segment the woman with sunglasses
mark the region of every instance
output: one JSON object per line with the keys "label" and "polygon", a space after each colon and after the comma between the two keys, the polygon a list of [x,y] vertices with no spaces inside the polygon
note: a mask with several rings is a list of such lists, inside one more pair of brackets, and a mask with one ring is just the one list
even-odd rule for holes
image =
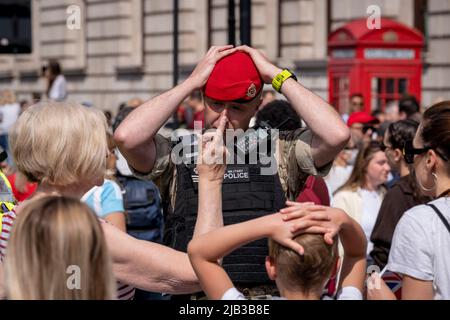
{"label": "woman with sunglasses", "polygon": [[[406,162],[413,164],[417,183],[422,193],[435,199],[427,204],[418,206],[406,211],[396,227],[388,262],[387,269],[402,275],[402,299],[406,300],[437,299],[450,299],[450,201],[449,197],[450,191],[450,101],[445,101],[431,107],[424,113],[422,121],[412,143],[407,144],[403,151]],[[394,297],[385,284],[382,281],[380,289],[373,289],[368,292],[369,298],[389,299]],[[370,279],[374,281],[375,275]]]}
{"label": "woman with sunglasses", "polygon": [[393,236],[395,228],[405,211],[417,205],[422,204],[430,200],[430,199],[421,195],[416,185],[413,174],[410,174],[410,165],[405,162],[403,155],[403,149],[406,142],[412,140],[414,137],[419,125],[416,121],[410,120],[401,120],[390,124],[386,131],[381,148],[384,152],[393,171],[400,177],[387,192],[383,201],[370,239],[374,246],[370,255],[374,261],[381,269],[386,266],[388,259]]}

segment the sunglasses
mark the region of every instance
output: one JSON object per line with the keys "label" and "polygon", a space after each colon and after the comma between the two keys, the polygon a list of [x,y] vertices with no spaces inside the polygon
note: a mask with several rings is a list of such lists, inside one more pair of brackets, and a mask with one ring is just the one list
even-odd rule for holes
{"label": "sunglasses", "polygon": [[414,159],[416,155],[420,155],[429,151],[430,150],[434,150],[443,160],[448,161],[448,158],[440,152],[432,147],[428,146],[429,147],[418,148],[414,148],[413,143],[412,141],[407,141],[404,146],[403,151],[403,156],[407,164],[412,164],[414,163]]}
{"label": "sunglasses", "polygon": [[374,126],[370,125],[364,125],[362,129],[363,134],[364,134],[368,131],[371,130],[373,132],[377,132],[377,130]]}

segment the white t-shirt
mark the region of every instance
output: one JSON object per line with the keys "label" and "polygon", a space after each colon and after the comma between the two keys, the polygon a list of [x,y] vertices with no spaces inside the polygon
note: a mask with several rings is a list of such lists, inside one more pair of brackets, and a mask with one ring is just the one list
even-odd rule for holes
{"label": "white t-shirt", "polygon": [[376,222],[379,211],[382,203],[383,197],[381,193],[374,191],[370,191],[365,189],[361,189],[360,194],[362,198],[362,213],[361,220],[360,224],[366,236],[368,242],[367,249],[367,255],[368,257],[373,248],[373,244],[370,240],[371,235]]}
{"label": "white t-shirt", "polygon": [[65,77],[62,75],[58,75],[55,79],[50,89],[49,94],[49,99],[57,101],[62,101],[66,99],[67,97],[67,85]]}
{"label": "white t-shirt", "polygon": [[8,133],[10,129],[16,121],[18,119],[20,111],[20,105],[16,103],[12,104],[0,105],[0,134],[8,134]]}
{"label": "white t-shirt", "polygon": [[[341,289],[341,290],[337,295],[337,300],[363,300],[362,293],[355,287],[348,286]],[[238,290],[234,286],[225,292],[221,299],[222,300],[246,300],[245,296]],[[285,298],[279,297],[273,297],[272,300],[286,300]],[[329,300],[332,298],[325,298],[322,300]]]}
{"label": "white t-shirt", "polygon": [[127,161],[124,156],[120,153],[120,152],[116,147],[115,152],[117,158],[116,163],[116,167],[119,173],[124,176],[133,176],[133,174],[128,165]]}
{"label": "white t-shirt", "polygon": [[324,179],[325,183],[326,183],[330,198],[331,200],[333,197],[333,193],[347,181],[350,176],[353,169],[353,166],[347,165],[349,166],[332,166],[329,173]]}
{"label": "white t-shirt", "polygon": [[[450,233],[446,228],[444,224],[435,211],[431,208],[425,205],[421,205],[412,208],[404,213],[395,230],[387,267],[388,270],[407,275],[414,278],[426,281],[432,281],[435,294],[434,299],[450,299]],[[450,199],[448,198],[440,198],[432,202],[442,213],[446,219],[450,222]]]}
{"label": "white t-shirt", "polygon": [[107,179],[105,179],[102,186],[95,186],[84,195],[80,200],[85,203],[95,212],[97,216],[101,218],[105,218],[112,213],[121,212],[125,212],[124,208],[122,192],[119,185],[114,181]]}

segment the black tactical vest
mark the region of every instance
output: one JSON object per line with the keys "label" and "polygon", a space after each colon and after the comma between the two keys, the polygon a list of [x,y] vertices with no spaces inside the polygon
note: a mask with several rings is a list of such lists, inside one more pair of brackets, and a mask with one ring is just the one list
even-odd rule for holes
{"label": "black tactical vest", "polygon": [[[286,199],[278,175],[261,175],[261,164],[236,164],[227,166],[222,189],[222,204],[224,225],[229,225],[253,219],[276,212],[285,206]],[[198,176],[195,164],[178,164],[177,169],[177,189],[173,213],[168,215],[165,226],[164,244],[180,251],[186,252],[188,243],[192,238],[197,216],[198,204]],[[223,266],[234,283],[258,285],[271,283],[267,276],[265,268],[265,258],[268,254],[267,239],[262,239],[241,247],[223,259]]]}

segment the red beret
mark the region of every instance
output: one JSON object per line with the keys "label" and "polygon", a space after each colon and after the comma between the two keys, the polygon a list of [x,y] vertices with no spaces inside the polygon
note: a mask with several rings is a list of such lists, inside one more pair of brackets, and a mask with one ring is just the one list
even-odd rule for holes
{"label": "red beret", "polygon": [[369,114],[366,112],[363,111],[359,112],[354,112],[350,115],[348,119],[347,124],[349,127],[356,123],[367,124],[374,124],[379,122],[377,118],[373,117]]}
{"label": "red beret", "polygon": [[217,62],[204,88],[204,92],[206,96],[212,99],[222,101],[237,101],[235,100],[249,101],[255,98],[262,88],[263,84],[261,77],[252,59],[247,53],[239,51],[225,57]]}

